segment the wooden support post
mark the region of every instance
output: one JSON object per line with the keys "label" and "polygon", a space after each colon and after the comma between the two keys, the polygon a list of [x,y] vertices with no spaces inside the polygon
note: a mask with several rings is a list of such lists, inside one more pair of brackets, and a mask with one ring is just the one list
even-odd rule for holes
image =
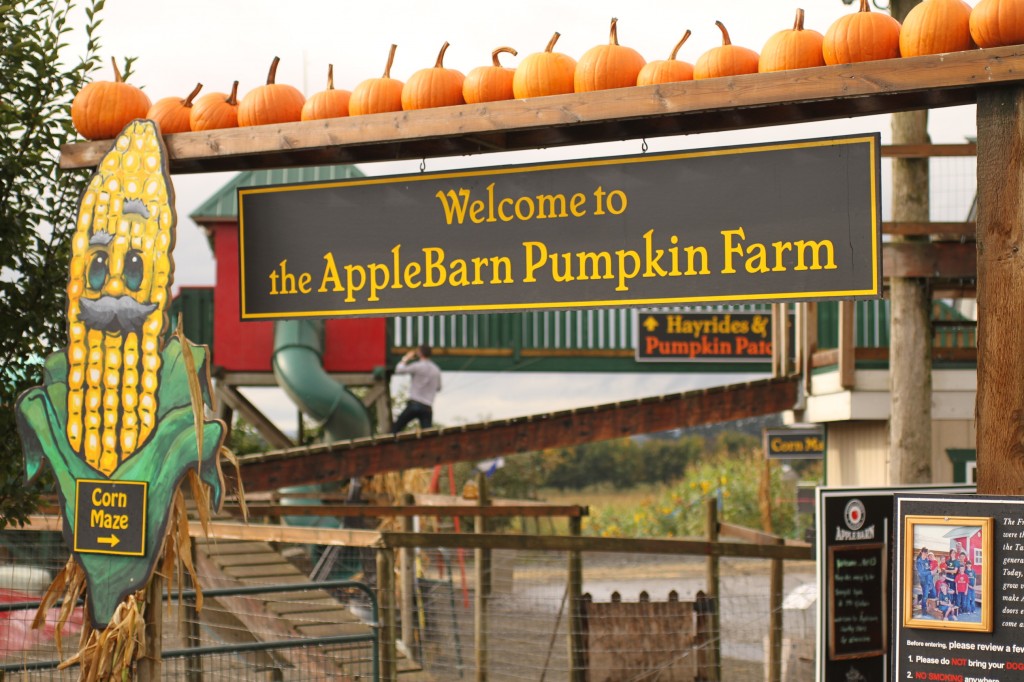
{"label": "wooden support post", "polygon": [[[475,633],[474,642],[476,670],[476,681],[486,682],[488,675],[488,609],[491,590],[491,549],[475,549],[475,577],[476,589],[475,598],[474,629]],[[482,473],[477,473],[478,502],[479,506],[487,506],[489,502],[487,488],[487,477]],[[475,519],[474,528],[476,533],[483,534],[487,532],[486,517],[478,515]]]}
{"label": "wooden support post", "polygon": [[839,376],[841,388],[850,389],[854,387],[855,379],[855,335],[854,331],[855,319],[855,305],[853,301],[844,300],[839,302],[839,339],[838,343],[839,367]]}
{"label": "wooden support post", "polygon": [[379,660],[379,679],[383,682],[395,682],[397,678],[397,657],[395,615],[395,558],[393,548],[377,548],[376,558],[378,614]]}
{"label": "wooden support post", "polygon": [[162,663],[163,587],[165,581],[158,573],[154,572],[145,591],[145,605],[143,614],[147,649],[145,655],[139,659],[137,666],[137,682],[157,682],[161,681]]}
{"label": "wooden support post", "polygon": [[[414,650],[414,621],[415,617],[413,611],[415,584],[415,549],[406,547],[399,550],[399,566],[401,597],[400,607],[401,625],[401,640],[410,659]],[[405,515],[401,520],[403,532],[412,532],[414,528],[414,517]],[[415,505],[415,497],[407,492],[403,497],[403,505],[410,506]]]}
{"label": "wooden support post", "polygon": [[1024,88],[979,89],[977,108],[978,138],[977,297],[978,311],[977,392],[976,405],[978,493],[996,495],[1019,495],[1024,493],[1024,353],[1024,251],[1024,176],[1022,172],[1020,151],[1024,145]]}
{"label": "wooden support post", "polygon": [[[783,619],[783,595],[784,565],[783,560],[774,557],[771,561],[770,575],[769,636],[769,655],[768,678],[769,682],[782,682]],[[784,544],[784,540],[779,539],[777,544]]]}
{"label": "wooden support post", "polygon": [[[721,641],[720,618],[720,574],[719,559],[717,553],[713,552],[707,557],[706,578],[706,593],[710,610],[710,624],[709,641],[711,670],[705,672],[705,679],[714,682],[721,680]],[[711,498],[705,501],[706,521],[705,535],[709,544],[717,543],[719,536],[717,498]]]}
{"label": "wooden support post", "polygon": [[803,351],[801,368],[804,385],[805,395],[811,395],[813,368],[813,355],[817,351],[818,341],[818,319],[816,302],[807,302],[799,304],[805,310],[799,332],[803,337]]}
{"label": "wooden support post", "polygon": [[[585,652],[586,648],[583,615],[582,611],[583,587],[582,552],[570,550],[568,558],[567,595],[569,635],[568,640],[569,682],[585,682],[587,678]],[[569,517],[568,522],[570,535],[578,537],[581,533],[582,521],[580,517]]]}

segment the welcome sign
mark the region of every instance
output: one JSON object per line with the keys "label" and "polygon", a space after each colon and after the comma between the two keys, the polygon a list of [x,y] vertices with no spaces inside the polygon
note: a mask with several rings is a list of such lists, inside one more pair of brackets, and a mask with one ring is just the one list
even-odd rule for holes
{"label": "welcome sign", "polygon": [[670,153],[285,186],[239,189],[241,317],[253,319],[615,306],[876,297],[880,295],[880,136],[869,135]]}

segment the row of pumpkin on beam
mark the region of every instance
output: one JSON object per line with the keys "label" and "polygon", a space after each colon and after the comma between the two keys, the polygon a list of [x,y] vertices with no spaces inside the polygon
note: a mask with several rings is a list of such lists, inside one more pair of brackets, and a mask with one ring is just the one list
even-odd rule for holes
{"label": "row of pumpkin on beam", "polygon": [[333,66],[328,67],[327,88],[307,99],[296,87],[275,82],[278,60],[275,56],[265,85],[258,86],[238,101],[236,80],[230,93],[211,93],[198,97],[201,83],[185,98],[165,97],[152,104],[145,92],[123,81],[114,62],[115,80],[90,82],[74,97],[71,121],[80,135],[93,140],[113,138],[131,119],[146,118],[156,121],[165,134],[420,109],[644,85],[961,51],[971,49],[1024,43],[1024,0],[983,0],[973,9],[962,0],[926,0],[914,7],[902,24],[888,14],[870,11],[869,0],[860,0],[859,10],[836,20],[824,34],[804,27],[804,11],[798,8],[793,28],[776,32],[759,52],[732,43],[725,25],[715,22],[722,34],[722,45],[706,51],[692,65],[676,57],[691,32],[687,30],[667,59],[648,62],[634,49],[618,44],[617,20],[612,18],[608,44],[592,47],[577,60],[554,49],[560,34],[556,32],[543,52],[530,54],[515,69],[500,66],[498,54],[518,52],[506,46],[492,52],[492,65],[475,68],[466,75],[442,65],[448,42],[442,46],[434,67],[418,70],[405,82],[390,77],[396,46],[392,44],[383,77],[366,79],[351,91],[333,88]]}

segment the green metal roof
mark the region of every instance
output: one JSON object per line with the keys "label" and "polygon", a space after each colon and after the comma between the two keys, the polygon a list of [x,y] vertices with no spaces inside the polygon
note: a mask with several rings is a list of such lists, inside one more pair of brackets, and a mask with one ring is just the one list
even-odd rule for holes
{"label": "green metal roof", "polygon": [[190,218],[198,223],[221,219],[237,218],[238,213],[237,198],[237,188],[244,187],[304,183],[360,178],[365,176],[356,166],[348,165],[323,166],[247,171],[238,174],[205,201],[190,214]]}

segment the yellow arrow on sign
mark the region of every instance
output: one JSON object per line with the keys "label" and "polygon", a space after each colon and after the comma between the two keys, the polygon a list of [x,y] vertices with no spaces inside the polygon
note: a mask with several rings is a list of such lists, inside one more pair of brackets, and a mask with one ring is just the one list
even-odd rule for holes
{"label": "yellow arrow on sign", "polygon": [[648,332],[652,332],[658,328],[659,324],[656,318],[652,317],[648,317],[643,323]]}
{"label": "yellow arrow on sign", "polygon": [[97,538],[97,542],[101,544],[108,544],[112,548],[117,546],[120,541],[116,535],[112,534],[108,537],[101,537]]}

